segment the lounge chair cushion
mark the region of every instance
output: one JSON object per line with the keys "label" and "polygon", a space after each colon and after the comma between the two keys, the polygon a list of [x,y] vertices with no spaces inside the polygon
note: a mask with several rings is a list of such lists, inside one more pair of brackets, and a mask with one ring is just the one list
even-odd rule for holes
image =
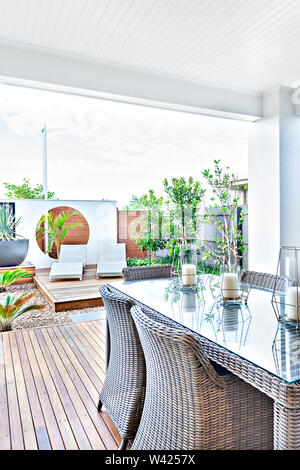
{"label": "lounge chair cushion", "polygon": [[127,264],[121,261],[99,261],[97,267],[97,277],[112,276],[121,276],[122,274],[122,270],[126,265]]}
{"label": "lounge chair cushion", "polygon": [[78,262],[74,263],[53,263],[50,271],[49,278],[50,281],[62,279],[77,279],[82,280],[83,271],[83,267],[84,267],[82,262]]}
{"label": "lounge chair cushion", "polygon": [[59,258],[59,262],[62,263],[77,263],[82,262],[85,267],[86,264],[86,255],[87,257],[86,250],[86,245],[63,245],[62,244]]}

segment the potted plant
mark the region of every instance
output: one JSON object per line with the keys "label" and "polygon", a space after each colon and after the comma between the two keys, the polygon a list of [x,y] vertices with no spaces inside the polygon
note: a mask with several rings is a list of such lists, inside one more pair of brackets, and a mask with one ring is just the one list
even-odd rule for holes
{"label": "potted plant", "polygon": [[29,294],[25,293],[16,298],[16,297],[8,295],[3,303],[0,303],[0,326],[2,332],[11,330],[11,325],[13,321],[21,315],[27,312],[35,310],[40,310],[46,307],[44,305],[40,305],[32,304],[24,306],[35,294],[35,292]]}
{"label": "potted plant", "polygon": [[26,258],[28,251],[29,240],[21,237],[15,232],[21,221],[21,217],[16,218],[10,204],[4,204],[0,209],[0,267],[19,266]]}

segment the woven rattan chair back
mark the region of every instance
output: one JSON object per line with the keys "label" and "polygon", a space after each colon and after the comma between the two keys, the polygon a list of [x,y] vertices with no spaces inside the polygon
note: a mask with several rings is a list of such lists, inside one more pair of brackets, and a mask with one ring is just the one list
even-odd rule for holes
{"label": "woven rattan chair back", "polygon": [[146,279],[163,278],[174,277],[178,275],[177,271],[175,267],[171,265],[158,265],[154,266],[149,266],[127,267],[123,268],[122,273],[125,281],[143,280]]}
{"label": "woven rattan chair back", "polygon": [[285,276],[278,276],[270,274],[260,272],[250,271],[244,271],[241,276],[241,282],[257,288],[259,288],[273,292],[276,285],[276,292],[285,292],[287,287],[288,282],[288,278]]}
{"label": "woven rattan chair back", "polygon": [[107,318],[110,343],[109,359],[104,383],[100,394],[99,407],[99,412],[103,404],[117,428],[123,440],[120,448],[126,448],[127,440],[134,436],[138,427],[142,410],[145,391],[145,379],[146,375],[143,351],[141,345],[135,324],[130,313],[130,309],[132,304],[125,296],[106,285],[101,285],[99,290],[105,306]]}
{"label": "woven rattan chair back", "polygon": [[203,449],[257,449],[272,448],[273,434],[272,428],[273,420],[273,408],[271,399],[233,375],[219,376],[193,335],[188,332],[162,324],[148,317],[146,310],[134,305],[131,311],[138,330],[145,356],[147,373],[145,401],[140,425],[132,447],[133,450],[180,450]]}

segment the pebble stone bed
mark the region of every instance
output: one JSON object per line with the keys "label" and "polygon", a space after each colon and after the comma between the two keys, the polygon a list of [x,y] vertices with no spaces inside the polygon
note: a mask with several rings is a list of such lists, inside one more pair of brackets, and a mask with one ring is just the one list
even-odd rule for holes
{"label": "pebble stone bed", "polygon": [[60,312],[55,312],[46,299],[41,294],[37,288],[32,284],[22,284],[24,285],[10,286],[8,287],[6,293],[0,293],[0,303],[5,300],[7,295],[13,295],[17,297],[23,293],[29,293],[34,292],[37,294],[28,302],[31,304],[41,304],[45,305],[45,308],[41,310],[36,310],[29,312],[23,314],[12,323],[12,330],[19,330],[66,323],[70,323],[72,321],[70,315],[87,314],[91,312],[98,312],[104,310],[104,307],[96,307],[64,311]]}

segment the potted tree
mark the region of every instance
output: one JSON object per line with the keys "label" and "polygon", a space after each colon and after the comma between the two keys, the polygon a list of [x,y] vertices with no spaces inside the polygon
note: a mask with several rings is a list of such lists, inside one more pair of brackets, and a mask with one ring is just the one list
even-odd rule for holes
{"label": "potted tree", "polygon": [[26,258],[28,251],[29,240],[22,237],[15,232],[21,221],[21,217],[16,218],[10,204],[5,204],[0,207],[0,267],[19,266]]}

